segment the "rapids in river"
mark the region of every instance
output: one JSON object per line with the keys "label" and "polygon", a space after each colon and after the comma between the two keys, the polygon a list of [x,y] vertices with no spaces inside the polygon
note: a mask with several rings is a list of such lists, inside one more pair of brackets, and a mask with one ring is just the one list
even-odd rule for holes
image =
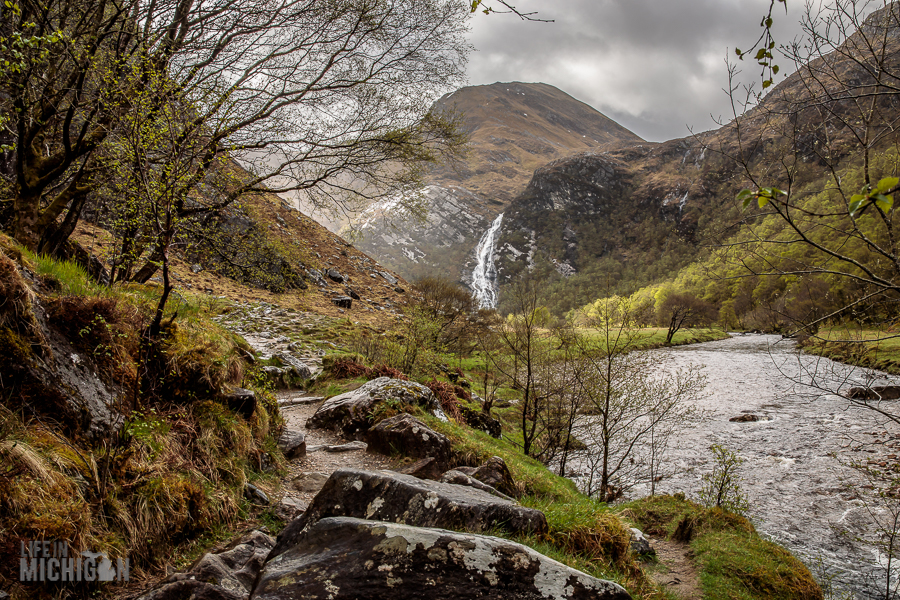
{"label": "rapids in river", "polygon": [[[653,352],[671,352],[673,368],[701,364],[708,381],[705,397],[696,403],[709,414],[707,420],[679,434],[669,450],[669,467],[677,472],[656,484],[656,493],[684,492],[696,501],[702,474],[712,472],[711,444],[719,444],[739,453],[746,460],[741,469],[744,491],[750,503],[749,516],[760,533],[783,545],[806,563],[825,589],[831,585],[835,597],[884,598],[886,556],[875,545],[878,527],[874,518],[890,516],[873,501],[861,475],[847,465],[852,461],[873,465],[896,464],[900,449],[900,427],[870,408],[855,406],[845,398],[827,392],[872,382],[871,373],[796,351],[794,343],[772,335],[734,335],[729,339]],[[642,483],[628,490],[628,497],[640,497],[649,494],[649,485]],[[900,414],[900,401],[885,401],[880,408]],[[760,418],[755,422],[729,422],[730,418],[750,414]],[[875,383],[897,383],[881,373]],[[893,499],[894,513],[900,513],[900,500]]]}

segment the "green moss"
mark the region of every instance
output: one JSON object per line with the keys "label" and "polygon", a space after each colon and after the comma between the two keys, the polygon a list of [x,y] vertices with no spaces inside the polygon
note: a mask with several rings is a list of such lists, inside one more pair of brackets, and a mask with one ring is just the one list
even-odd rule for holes
{"label": "green moss", "polygon": [[688,500],[682,495],[670,496],[665,495],[646,498],[625,504],[616,509],[622,516],[633,521],[645,532],[690,543],[700,567],[704,598],[752,599],[819,600],[823,597],[822,591],[805,565],[782,547],[760,537],[747,519],[715,508],[707,509]]}

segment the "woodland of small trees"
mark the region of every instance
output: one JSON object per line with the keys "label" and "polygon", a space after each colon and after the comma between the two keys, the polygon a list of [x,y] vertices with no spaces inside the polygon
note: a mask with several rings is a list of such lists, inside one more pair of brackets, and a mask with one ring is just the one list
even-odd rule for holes
{"label": "woodland of small trees", "polygon": [[[115,234],[120,246],[111,259],[113,281],[146,281],[160,269],[164,286],[158,316],[170,292],[168,257],[173,245],[184,250],[192,237],[214,237],[210,221],[240,218],[240,199],[263,191],[302,194],[309,205],[352,208],[361,201],[416,188],[425,164],[459,153],[464,141],[454,117],[428,111],[434,97],[460,83],[468,50],[464,37],[467,8],[454,0],[431,0],[416,3],[351,0],[337,2],[232,0],[210,3],[170,0],[160,2],[52,0],[48,3],[9,1],[0,10],[0,226],[25,247],[37,253],[67,256],[73,253],[69,240],[80,220],[87,218]],[[219,237],[237,243],[245,232],[240,227]]]}

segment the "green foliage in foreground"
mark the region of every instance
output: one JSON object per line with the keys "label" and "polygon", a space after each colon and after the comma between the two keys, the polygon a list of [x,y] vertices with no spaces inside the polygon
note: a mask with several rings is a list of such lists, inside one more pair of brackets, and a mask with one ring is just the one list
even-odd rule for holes
{"label": "green foliage in foreground", "polygon": [[674,496],[655,496],[627,503],[617,508],[620,515],[632,521],[646,533],[690,544],[701,571],[700,575],[704,599],[774,600],[821,600],[824,595],[805,565],[783,548],[760,537],[748,519],[716,508],[705,508],[678,494]]}

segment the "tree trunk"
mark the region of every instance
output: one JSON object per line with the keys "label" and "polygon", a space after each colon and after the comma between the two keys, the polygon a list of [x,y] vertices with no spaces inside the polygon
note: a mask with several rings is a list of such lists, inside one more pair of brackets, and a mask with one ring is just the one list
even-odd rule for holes
{"label": "tree trunk", "polygon": [[139,283],[146,283],[156,272],[159,268],[159,263],[163,258],[163,252],[161,248],[157,247],[140,270],[131,277],[131,281]]}
{"label": "tree trunk", "polygon": [[33,196],[17,194],[14,200],[14,218],[13,237],[21,244],[31,251],[37,252],[41,239],[42,233],[37,226],[40,219],[39,209],[40,205],[40,195]]}

